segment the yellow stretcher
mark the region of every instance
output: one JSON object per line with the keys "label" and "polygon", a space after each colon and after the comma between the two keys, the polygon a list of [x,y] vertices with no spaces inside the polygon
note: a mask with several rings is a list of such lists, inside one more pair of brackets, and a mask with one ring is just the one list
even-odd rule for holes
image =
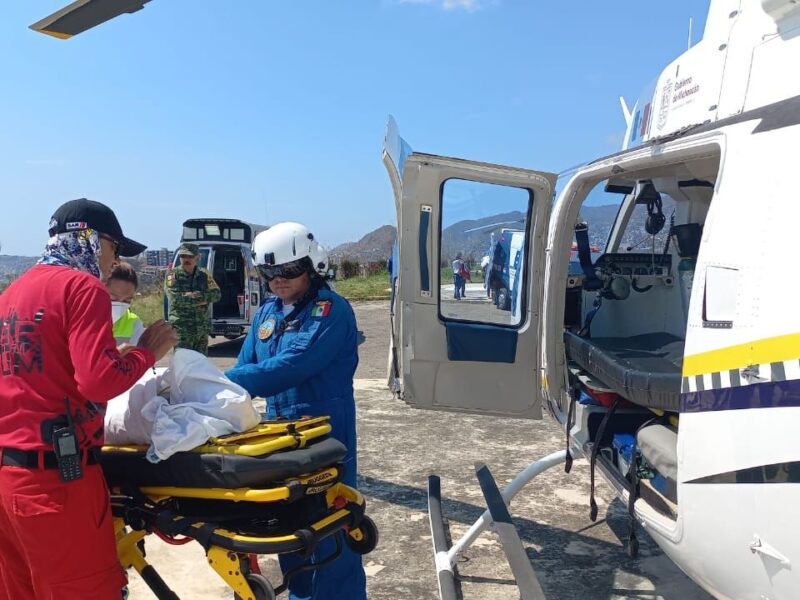
{"label": "yellow stretcher", "polygon": [[298,552],[310,555],[321,540],[335,535],[337,551],[314,566],[318,567],[337,558],[344,543],[360,555],[374,550],[379,536],[374,522],[364,514],[366,501],[357,491],[341,483],[341,462],[347,449],[341,443],[327,436],[331,429],[326,416],[287,422],[264,422],[248,432],[216,438],[190,452],[179,453],[155,465],[145,459],[146,446],[104,446],[102,464],[112,492],[111,501],[120,561],[124,568],[134,567],[160,600],[179,599],[144,557],[144,540],[151,533],[174,545],[196,540],[205,548],[209,564],[231,588],[239,600],[271,600],[287,589],[289,580],[296,572],[286,573],[283,582],[275,588],[258,570],[257,555]]}

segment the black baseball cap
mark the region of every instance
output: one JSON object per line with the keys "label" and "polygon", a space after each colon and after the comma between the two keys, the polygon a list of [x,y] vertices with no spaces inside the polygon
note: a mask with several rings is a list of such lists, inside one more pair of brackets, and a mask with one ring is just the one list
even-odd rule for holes
{"label": "black baseball cap", "polygon": [[67,202],[57,209],[50,221],[49,233],[50,237],[56,234],[82,230],[90,228],[114,238],[119,244],[119,255],[125,257],[133,257],[143,252],[147,247],[124,236],[120,225],[113,211],[102,203],[83,198]]}

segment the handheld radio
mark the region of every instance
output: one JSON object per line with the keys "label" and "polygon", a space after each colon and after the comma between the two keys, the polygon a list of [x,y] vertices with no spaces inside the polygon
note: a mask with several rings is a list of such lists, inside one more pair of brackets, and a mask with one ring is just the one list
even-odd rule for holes
{"label": "handheld radio", "polygon": [[67,426],[53,430],[53,445],[61,480],[67,482],[81,479],[83,476],[80,448],[77,435],[74,427],[69,406],[69,400],[65,398],[67,419]]}

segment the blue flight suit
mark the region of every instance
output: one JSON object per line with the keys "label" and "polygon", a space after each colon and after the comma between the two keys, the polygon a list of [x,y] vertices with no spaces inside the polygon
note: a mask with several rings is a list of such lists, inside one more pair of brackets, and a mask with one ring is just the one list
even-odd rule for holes
{"label": "blue flight suit", "polygon": [[[316,300],[310,303],[293,319],[284,326],[283,304],[279,298],[267,302],[257,312],[234,367],[225,373],[229,378],[243,387],[252,395],[267,399],[267,419],[281,418],[296,419],[302,416],[330,416],[333,437],[345,444],[348,450],[344,460],[344,484],[355,488],[357,474],[355,408],[353,389],[353,377],[358,363],[356,322],[352,308],[344,298],[327,289],[320,289]],[[329,565],[293,576],[290,583],[290,600],[366,600],[366,582],[361,558],[345,545],[341,556]],[[335,540],[331,537],[322,542],[310,559],[316,563],[335,551]],[[283,573],[305,562],[299,554],[279,556]]]}

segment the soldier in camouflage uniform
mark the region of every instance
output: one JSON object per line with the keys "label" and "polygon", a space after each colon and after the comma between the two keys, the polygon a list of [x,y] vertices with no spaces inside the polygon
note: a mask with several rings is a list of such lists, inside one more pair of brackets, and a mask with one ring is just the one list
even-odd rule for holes
{"label": "soldier in camouflage uniform", "polygon": [[177,347],[192,349],[207,355],[208,349],[208,337],[211,331],[211,322],[207,305],[221,300],[221,291],[209,271],[198,266],[200,253],[197,244],[183,243],[178,251],[181,265],[168,271],[165,283],[165,291],[168,302],[168,319],[179,337]]}

